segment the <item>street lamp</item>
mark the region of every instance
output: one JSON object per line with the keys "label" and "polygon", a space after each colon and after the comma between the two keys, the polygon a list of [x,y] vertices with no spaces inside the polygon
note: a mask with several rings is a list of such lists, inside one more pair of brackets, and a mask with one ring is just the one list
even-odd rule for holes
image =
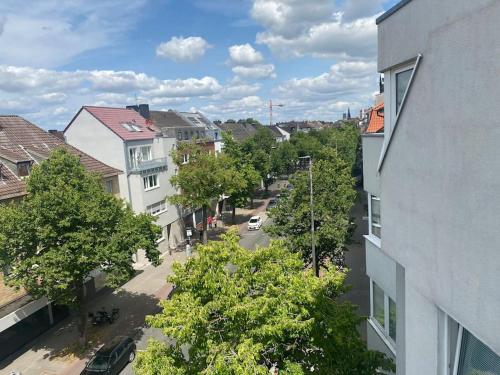
{"label": "street lamp", "polygon": [[314,220],[313,197],[313,187],[312,164],[312,160],[311,156],[304,156],[298,158],[302,161],[308,160],[310,189],[310,202],[311,224],[311,241],[312,261],[312,265],[316,276],[319,277],[319,268],[318,266],[315,245],[315,231]]}

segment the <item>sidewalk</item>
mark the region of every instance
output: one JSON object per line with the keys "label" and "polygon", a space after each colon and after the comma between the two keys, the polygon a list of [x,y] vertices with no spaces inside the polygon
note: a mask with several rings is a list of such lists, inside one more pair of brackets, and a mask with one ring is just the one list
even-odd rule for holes
{"label": "sidewalk", "polygon": [[[171,272],[171,267],[174,261],[185,261],[185,253],[175,252],[171,255],[166,254],[161,265],[157,267],[149,266],[138,272],[138,275],[116,290],[103,293],[89,303],[89,311],[95,311],[103,306],[110,310],[112,306],[120,308],[120,318],[114,324],[96,327],[90,326],[88,336],[95,350],[116,335],[130,335],[137,340],[142,337],[145,326],[144,320],[145,316],[159,311],[158,302],[168,296],[172,287],[166,282],[166,278]],[[17,371],[24,375],[68,375],[79,374],[89,357],[89,353],[83,354],[75,354],[70,352],[75,346],[78,336],[75,322],[71,317],[34,340],[24,352],[15,354],[0,364],[0,374],[8,375],[13,371]]]}

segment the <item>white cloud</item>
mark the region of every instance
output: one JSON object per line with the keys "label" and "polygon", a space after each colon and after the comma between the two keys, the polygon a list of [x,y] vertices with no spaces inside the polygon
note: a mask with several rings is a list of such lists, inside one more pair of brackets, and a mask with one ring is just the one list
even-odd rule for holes
{"label": "white cloud", "polygon": [[255,79],[276,78],[275,67],[273,64],[264,64],[264,59],[262,54],[254,49],[250,44],[244,44],[242,45],[234,45],[228,48],[230,59],[229,63],[232,65],[232,70],[237,78]]}
{"label": "white cloud", "polygon": [[265,30],[257,34],[256,40],[258,44],[266,44],[276,55],[297,57],[307,55],[315,57],[322,57],[348,59],[373,59],[376,54],[376,36],[375,13],[380,4],[380,0],[373,0],[378,6],[371,6],[366,2],[371,0],[362,0],[365,7],[352,6],[357,0],[345,1],[341,7],[337,7],[333,1],[327,0],[310,0],[306,2],[299,0],[254,0],[251,14],[254,20],[263,26]]}
{"label": "white cloud", "polygon": [[268,78],[275,78],[276,76],[275,72],[275,68],[273,64],[259,64],[254,66],[237,66],[232,68],[233,73],[240,77],[245,78],[259,79]]}
{"label": "white cloud", "polygon": [[277,91],[282,95],[298,97],[305,101],[313,101],[343,98],[356,98],[373,92],[377,82],[376,63],[360,61],[354,62],[350,61],[348,62],[344,61],[331,66],[330,71],[314,77],[296,78],[286,81],[279,86]]}
{"label": "white cloud", "polygon": [[262,54],[254,49],[249,43],[241,45],[234,45],[228,48],[232,65],[236,65],[249,66],[261,63],[264,61]]}
{"label": "white cloud", "polygon": [[167,42],[162,43],[157,47],[156,52],[158,56],[170,59],[176,62],[192,62],[202,57],[209,48],[211,48],[210,44],[203,38],[191,36],[186,38],[182,37],[173,37]]}
{"label": "white cloud", "polygon": [[0,64],[13,65],[29,65],[39,67],[53,68],[67,63],[77,56],[85,52],[112,45],[116,45],[123,38],[127,31],[134,28],[137,22],[141,19],[139,10],[144,6],[146,0],[132,0],[125,2],[118,0],[77,0],[62,2],[54,0],[39,1],[35,0],[25,0],[20,7],[18,0],[1,0],[0,5],[0,12],[3,16],[3,32],[0,41]]}
{"label": "white cloud", "polygon": [[[239,89],[243,95],[245,85],[240,83],[240,87],[223,87],[215,78],[208,76],[197,78],[166,80],[132,71],[92,70],[60,71],[22,67],[4,66],[0,65],[0,112],[9,113],[30,114],[30,119],[37,120],[48,123],[52,126],[68,121],[71,113],[75,113],[80,106],[87,104],[122,107],[126,105],[135,103],[135,94],[143,102],[149,103],[153,106],[176,105],[186,104],[194,98],[210,98],[230,94],[235,95]],[[67,111],[61,109],[66,107]]]}

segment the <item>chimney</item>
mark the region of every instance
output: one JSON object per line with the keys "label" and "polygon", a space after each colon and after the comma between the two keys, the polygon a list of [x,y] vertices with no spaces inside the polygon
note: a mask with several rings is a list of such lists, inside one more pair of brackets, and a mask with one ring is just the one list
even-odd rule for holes
{"label": "chimney", "polygon": [[135,105],[128,105],[127,104],[126,109],[131,110],[135,110],[133,111],[139,112],[139,106]]}
{"label": "chimney", "polygon": [[139,104],[138,109],[139,114],[146,119],[150,119],[150,115],[149,106],[148,104]]}
{"label": "chimney", "polygon": [[64,132],[59,130],[51,129],[52,130],[48,130],[48,134],[49,133],[60,139],[65,142],[66,141],[65,138]]}

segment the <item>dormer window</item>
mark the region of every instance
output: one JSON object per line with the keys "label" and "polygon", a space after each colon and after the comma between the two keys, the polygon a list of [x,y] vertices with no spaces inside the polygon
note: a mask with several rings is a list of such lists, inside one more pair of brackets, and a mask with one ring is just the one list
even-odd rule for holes
{"label": "dormer window", "polygon": [[31,167],[31,162],[29,161],[26,161],[22,162],[18,162],[17,165],[17,173],[18,177],[25,177],[29,176]]}

